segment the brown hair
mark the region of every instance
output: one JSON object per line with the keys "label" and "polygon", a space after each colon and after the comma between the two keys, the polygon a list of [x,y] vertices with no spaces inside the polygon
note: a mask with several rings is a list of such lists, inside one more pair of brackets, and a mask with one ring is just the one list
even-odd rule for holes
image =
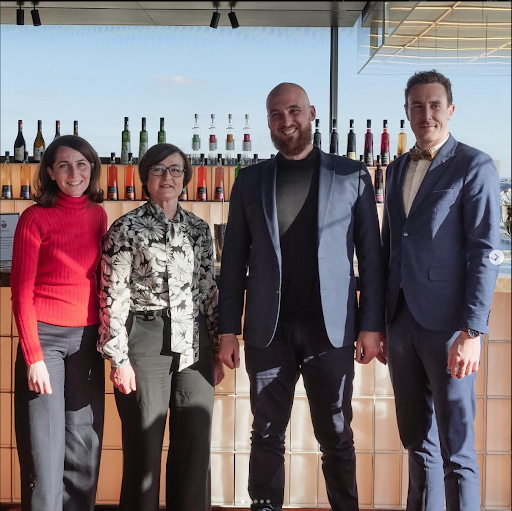
{"label": "brown hair", "polygon": [[408,97],[411,90],[414,86],[420,84],[424,84],[439,83],[444,86],[447,95],[448,105],[452,105],[453,101],[452,91],[451,87],[451,83],[449,79],[442,74],[435,70],[426,71],[416,72],[413,76],[409,78],[405,91],[405,105],[408,106]]}
{"label": "brown hair", "polygon": [[192,179],[192,166],[186,154],[176,146],[171,144],[164,143],[152,146],[145,154],[139,163],[138,171],[144,191],[149,198],[149,193],[147,187],[148,177],[150,169],[153,165],[160,163],[172,154],[179,153],[184,162],[184,170],[183,187],[187,186]]}
{"label": "brown hair", "polygon": [[102,191],[99,184],[101,169],[101,162],[96,152],[88,142],[80,137],[72,135],[64,135],[53,141],[44,152],[34,182],[35,193],[32,199],[39,205],[45,207],[51,207],[55,205],[59,190],[57,183],[51,179],[47,169],[55,164],[57,151],[61,147],[68,147],[79,152],[88,160],[91,165],[91,174],[89,186],[84,193],[91,202],[99,203],[103,202],[103,189]]}

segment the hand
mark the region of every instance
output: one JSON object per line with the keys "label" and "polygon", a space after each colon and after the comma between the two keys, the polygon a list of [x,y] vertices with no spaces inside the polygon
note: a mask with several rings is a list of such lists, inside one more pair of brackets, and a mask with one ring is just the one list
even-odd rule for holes
{"label": "hand", "polygon": [[361,331],[358,336],[356,343],[356,358],[355,358],[358,363],[367,364],[379,353],[380,349],[380,336],[378,332]]}
{"label": "hand", "polygon": [[238,368],[240,367],[239,348],[239,342],[235,334],[225,334],[220,337],[220,344],[218,356],[221,361],[230,369]]}
{"label": "hand", "polygon": [[460,379],[477,371],[479,365],[481,348],[480,337],[472,338],[465,332],[461,331],[459,335],[455,340],[449,350],[447,369],[451,371],[451,377]]}
{"label": "hand", "polygon": [[136,383],[135,374],[131,365],[127,365],[118,369],[111,368],[110,379],[115,387],[121,392],[125,394],[128,394],[136,390]]}
{"label": "hand", "polygon": [[380,350],[376,357],[382,364],[386,365],[387,363],[387,341],[386,332],[384,331],[379,333],[380,337]]}
{"label": "hand", "polygon": [[50,383],[50,379],[49,374],[45,362],[42,360],[29,365],[27,369],[27,374],[28,386],[29,390],[33,391],[40,394],[52,394],[52,388]]}
{"label": "hand", "polygon": [[223,363],[218,356],[219,355],[215,355],[214,358],[214,386],[216,386],[220,384],[224,378],[225,374],[224,371],[224,367]]}

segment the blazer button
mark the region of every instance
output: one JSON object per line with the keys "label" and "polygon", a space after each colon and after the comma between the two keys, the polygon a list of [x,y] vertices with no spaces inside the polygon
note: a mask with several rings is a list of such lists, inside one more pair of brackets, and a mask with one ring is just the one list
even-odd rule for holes
{"label": "blazer button", "polygon": [[281,292],[278,290],[277,289],[276,294],[279,294]]}
{"label": "blazer button", "polygon": [[406,233],[405,231],[403,234],[404,237],[407,237],[408,235],[407,231]]}

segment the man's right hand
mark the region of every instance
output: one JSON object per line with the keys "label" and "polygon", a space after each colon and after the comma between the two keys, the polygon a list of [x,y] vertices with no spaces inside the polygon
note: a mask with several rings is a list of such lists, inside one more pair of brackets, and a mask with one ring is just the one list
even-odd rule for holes
{"label": "man's right hand", "polygon": [[121,392],[125,394],[128,394],[136,390],[136,383],[135,374],[131,365],[127,365],[120,368],[111,368],[110,379],[116,388]]}
{"label": "man's right hand", "polygon": [[29,365],[27,369],[27,374],[28,386],[29,390],[33,391],[40,394],[51,394],[52,391],[49,374],[45,362],[42,360]]}
{"label": "man's right hand", "polygon": [[229,368],[232,369],[240,367],[239,348],[239,342],[235,334],[224,334],[220,336],[220,344],[218,356],[221,361]]}

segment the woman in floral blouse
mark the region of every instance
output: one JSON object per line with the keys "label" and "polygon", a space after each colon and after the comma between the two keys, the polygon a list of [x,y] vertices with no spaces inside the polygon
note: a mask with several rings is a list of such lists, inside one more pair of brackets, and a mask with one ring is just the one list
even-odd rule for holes
{"label": "woman in floral blouse", "polygon": [[210,511],[210,445],[214,387],[224,376],[222,364],[217,358],[217,288],[214,276],[212,239],[208,224],[178,205],[178,196],[192,178],[192,167],[186,155],[173,144],[159,144],[150,148],[139,164],[140,177],[149,199],[147,203],[118,219],[107,232],[102,260],[101,319],[99,350],[110,362],[116,402],[122,424],[123,470],[120,510],[153,511],[158,509],[162,444],[168,409],[170,437],[166,476],[166,501],[168,510]]}

